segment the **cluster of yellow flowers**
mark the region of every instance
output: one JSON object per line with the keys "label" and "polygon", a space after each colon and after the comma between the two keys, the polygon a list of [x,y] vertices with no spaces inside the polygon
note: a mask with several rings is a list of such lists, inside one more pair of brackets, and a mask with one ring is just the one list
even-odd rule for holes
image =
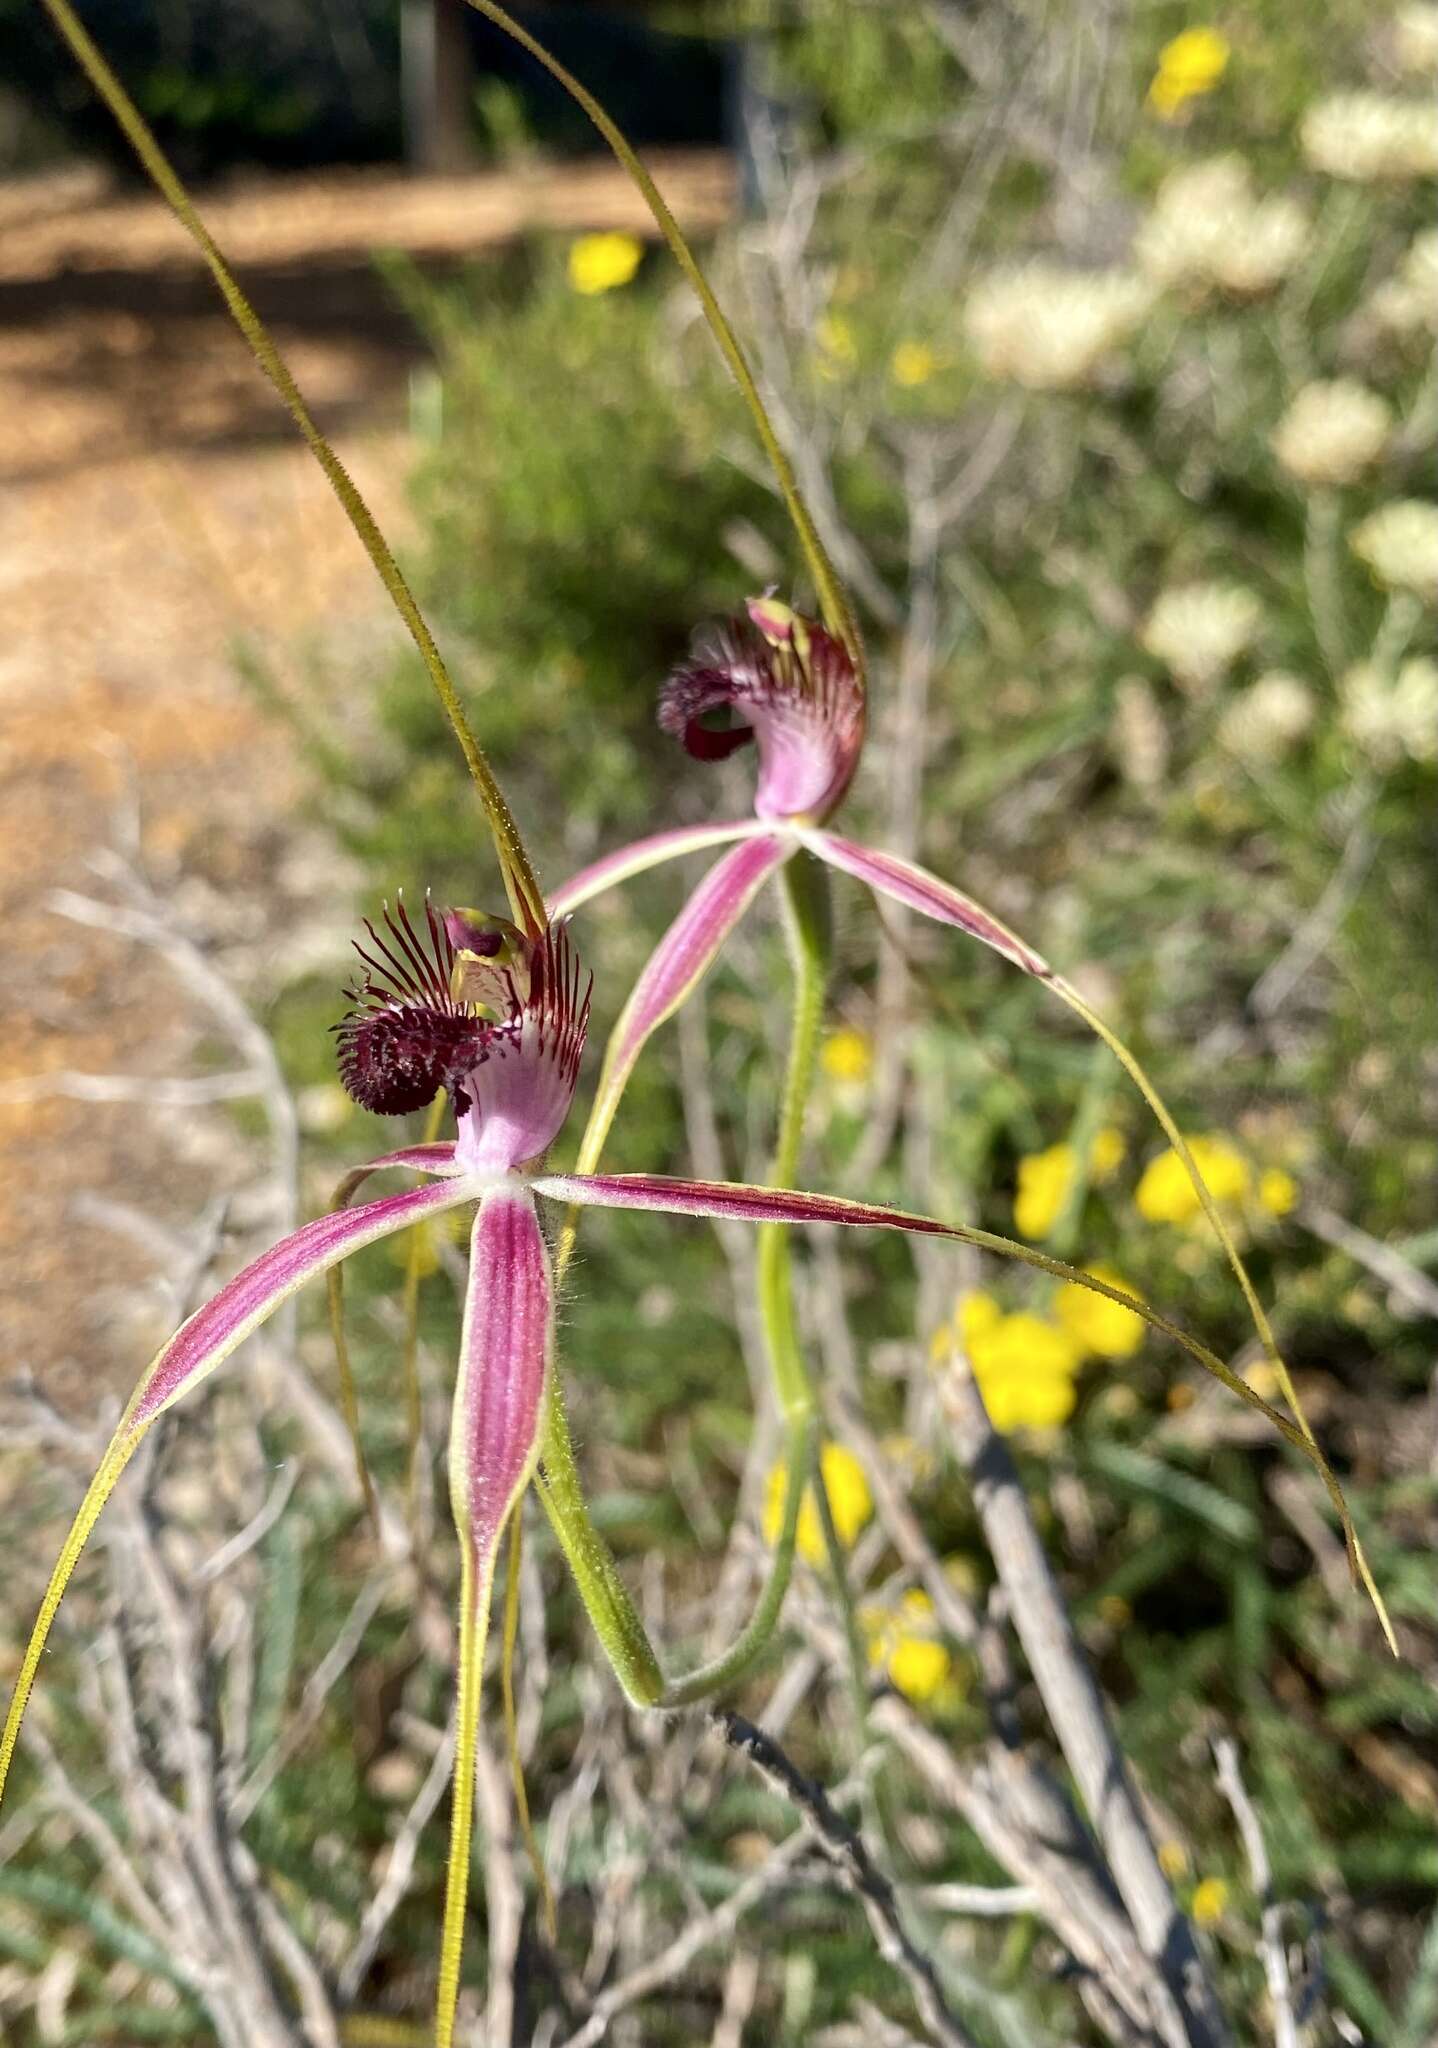
{"label": "cluster of yellow flowers", "polygon": [[[1188,1139],[1189,1151],[1216,1203],[1233,1207],[1253,1196],[1262,1210],[1276,1219],[1288,1215],[1296,1204],[1298,1191],[1293,1177],[1280,1167],[1268,1167],[1255,1176],[1243,1155],[1229,1141],[1217,1136],[1200,1136]],[[1200,1214],[1200,1204],[1183,1159],[1170,1147],[1148,1163],[1135,1191],[1135,1204],[1145,1221],[1181,1225],[1193,1222]]]}
{"label": "cluster of yellow flowers", "polygon": [[[1022,1157],[1018,1163],[1018,1186],[1014,1206],[1014,1224],[1021,1236],[1038,1241],[1050,1235],[1066,1207],[1079,1175],[1079,1157],[1073,1146],[1062,1142],[1039,1153]],[[1095,1134],[1088,1156],[1088,1174],[1099,1183],[1111,1177],[1125,1159],[1127,1148],[1123,1133],[1112,1126],[1104,1126]]]}
{"label": "cluster of yellow flowers", "polygon": [[[930,1349],[937,1362],[949,1357],[955,1340],[970,1364],[994,1426],[1005,1434],[1020,1429],[1052,1429],[1067,1421],[1077,1402],[1077,1376],[1088,1358],[1125,1359],[1135,1354],[1142,1340],[1145,1324],[1137,1313],[1072,1281],[1057,1290],[1051,1317],[1024,1310],[1007,1314],[993,1297],[979,1290],[961,1296],[952,1322],[937,1333]],[[1095,1263],[1085,1269],[1092,1277],[1131,1295],[1132,1285],[1110,1267]]]}
{"label": "cluster of yellow flowers", "polygon": [[[1293,1176],[1273,1165],[1255,1174],[1244,1155],[1226,1138],[1202,1134],[1187,1141],[1193,1158],[1216,1203],[1235,1207],[1252,1199],[1266,1215],[1278,1219],[1292,1212],[1299,1194]],[[1017,1233],[1031,1241],[1040,1242],[1053,1232],[1076,1184],[1079,1161],[1073,1145],[1062,1143],[1019,1159],[1013,1214]],[[1146,1222],[1184,1225],[1200,1215],[1200,1203],[1183,1159],[1170,1147],[1146,1164],[1135,1191],[1135,1205]],[[1126,1145],[1121,1132],[1106,1126],[1096,1134],[1089,1156],[1089,1174],[1098,1183],[1111,1177],[1126,1157]]]}
{"label": "cluster of yellow flowers", "polygon": [[[883,1671],[896,1689],[917,1705],[931,1702],[954,1680],[953,1656],[937,1634],[932,1600],[926,1592],[914,1588],[903,1595],[896,1608],[866,1607],[859,1615],[870,1666]],[[820,1471],[836,1534],[843,1549],[850,1549],[873,1515],[872,1495],[861,1463],[845,1446],[827,1441],[820,1451]],[[796,1531],[796,1551],[810,1565],[820,1569],[827,1562],[827,1548],[818,1507],[811,1487],[802,1501]],[[787,1483],[785,1467],[777,1464],[770,1472],[763,1516],[763,1535],[771,1548],[777,1544],[782,1526]]]}

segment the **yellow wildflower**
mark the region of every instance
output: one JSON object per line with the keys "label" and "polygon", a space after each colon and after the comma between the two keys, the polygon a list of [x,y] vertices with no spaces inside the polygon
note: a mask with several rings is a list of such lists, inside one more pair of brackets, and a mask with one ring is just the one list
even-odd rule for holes
{"label": "yellow wildflower", "polygon": [[1188,1867],[1188,1856],[1184,1845],[1176,1839],[1168,1838],[1159,1843],[1157,1852],[1160,1865],[1165,1875],[1172,1880],[1184,1876]]}
{"label": "yellow wildflower", "polygon": [[857,359],[857,347],[851,326],[843,316],[829,311],[816,322],[815,338],[822,352],[838,363],[851,364]]}
{"label": "yellow wildflower", "polygon": [[990,1295],[981,1291],[964,1294],[958,1303],[955,1320],[959,1335],[966,1351],[971,1354],[978,1345],[1004,1321],[1004,1313],[998,1302]]}
{"label": "yellow wildflower", "polygon": [[895,1688],[915,1705],[930,1702],[950,1677],[953,1659],[934,1631],[932,1599],[920,1588],[905,1593],[895,1614],[870,1612],[864,1616],[870,1665],[884,1669]]}
{"label": "yellow wildflower", "polygon": [[1211,1926],[1220,1919],[1227,1905],[1229,1888],[1225,1880],[1216,1877],[1204,1878],[1195,1888],[1191,1902],[1191,1910],[1194,1921],[1201,1926]]}
{"label": "yellow wildflower", "polygon": [[1049,1235],[1061,1215],[1074,1181],[1077,1163],[1073,1146],[1062,1142],[1042,1152],[1021,1157],[1018,1163],[1018,1187],[1014,1205],[1015,1228],[1023,1237],[1040,1241]]}
{"label": "yellow wildflower", "polygon": [[1112,1126],[1103,1126],[1095,1133],[1090,1156],[1091,1170],[1095,1179],[1102,1180],[1109,1178],[1123,1162],[1127,1153],[1127,1141],[1121,1130]]}
{"label": "yellow wildflower", "polygon": [[905,389],[917,388],[931,379],[939,364],[932,349],[925,344],[907,339],[896,346],[890,360],[890,375],[896,384]]}
{"label": "yellow wildflower", "polygon": [[976,1328],[971,1310],[964,1343],[973,1373],[995,1428],[1005,1434],[1022,1428],[1045,1429],[1056,1427],[1068,1419],[1076,1403],[1074,1379],[1082,1360],[1073,1339],[1054,1324],[1028,1312],[1000,1315],[996,1323],[981,1318]]}
{"label": "yellow wildflower", "polygon": [[[850,1548],[872,1515],[872,1499],[862,1466],[852,1452],[842,1445],[827,1442],[820,1452],[820,1468],[837,1535],[844,1548]],[[800,1556],[813,1566],[822,1566],[828,1558],[823,1526],[812,1488],[807,1488],[799,1512],[795,1545]],[[772,1548],[778,1542],[782,1527],[787,1481],[786,1467],[781,1463],[773,1468],[769,1476],[763,1519],[763,1534]]]}
{"label": "yellow wildflower", "polygon": [[[1024,1155],[1018,1162],[1018,1188],[1014,1205],[1015,1226],[1021,1235],[1038,1241],[1048,1236],[1056,1225],[1071,1192],[1077,1169],[1077,1156],[1073,1146],[1063,1142],[1036,1154]],[[1088,1154],[1090,1174],[1099,1181],[1109,1178],[1126,1157],[1127,1143],[1121,1131],[1111,1126],[1102,1126],[1095,1134]]]}
{"label": "yellow wildflower", "polygon": [[1268,1168],[1260,1176],[1257,1189],[1259,1203],[1269,1214],[1280,1218],[1289,1214],[1295,1206],[1298,1198],[1297,1184],[1291,1175],[1280,1168]]}
{"label": "yellow wildflower", "polygon": [[[1187,1223],[1199,1212],[1201,1206],[1184,1162],[1171,1147],[1148,1163],[1134,1194],[1139,1213],[1149,1222]],[[1248,1191],[1250,1180],[1248,1165],[1232,1145],[1220,1138],[1196,1137],[1187,1141],[1196,1166],[1216,1203],[1239,1201]]]}
{"label": "yellow wildflower", "polygon": [[568,276],[571,287],[578,293],[588,296],[598,295],[628,284],[637,272],[643,255],[642,243],[632,235],[620,232],[603,232],[581,236],[570,245],[568,256]]}
{"label": "yellow wildflower", "polygon": [[[1137,1351],[1144,1337],[1145,1323],[1137,1313],[1074,1282],[1066,1282],[1057,1292],[1055,1310],[1059,1323],[1080,1351],[1111,1359],[1129,1358]],[[1131,1284],[1112,1268],[1095,1263],[1084,1269],[1094,1278],[1129,1293],[1136,1293]]]}
{"label": "yellow wildflower", "polygon": [[1227,68],[1232,49],[1226,37],[1213,27],[1199,26],[1184,31],[1161,49],[1157,70],[1148,91],[1148,103],[1162,118],[1172,119],[1189,100],[1213,91]]}
{"label": "yellow wildflower", "polygon": [[861,1086],[867,1082],[872,1072],[874,1053],[873,1043],[868,1034],[856,1028],[844,1027],[827,1034],[820,1051],[820,1064],[826,1076],[837,1082]]}

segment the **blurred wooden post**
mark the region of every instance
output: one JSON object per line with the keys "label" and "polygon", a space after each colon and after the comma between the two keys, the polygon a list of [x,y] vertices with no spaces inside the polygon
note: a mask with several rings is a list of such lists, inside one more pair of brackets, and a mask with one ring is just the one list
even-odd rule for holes
{"label": "blurred wooden post", "polygon": [[472,86],[473,76],[464,0],[403,0],[401,15],[401,62],[405,155],[411,167],[432,172],[455,172],[474,163]]}

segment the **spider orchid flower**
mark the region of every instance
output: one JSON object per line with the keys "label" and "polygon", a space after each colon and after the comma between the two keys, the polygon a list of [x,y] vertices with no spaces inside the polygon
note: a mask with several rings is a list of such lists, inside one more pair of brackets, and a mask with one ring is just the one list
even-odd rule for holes
{"label": "spider orchid flower", "polygon": [[[698,884],[639,977],[610,1039],[582,1162],[594,1166],[630,1073],[648,1036],[681,1004],[708,968],[761,888],[801,849],[907,907],[963,931],[1037,978],[1057,980],[1041,956],[971,898],[907,860],[859,844],[827,829],[827,820],[846,794],[859,760],[865,729],[865,699],[861,672],[845,640],[771,596],[749,600],[746,616],[697,635],[691,657],[674,671],[661,689],[658,724],[698,760],[718,761],[752,741],[759,761],[752,818],[649,835],[583,869],[548,896],[550,915],[566,915],[607,890],[657,865],[692,852],[731,845]],[[727,727],[711,722],[715,713],[728,713]]]}
{"label": "spider orchid flower", "polygon": [[[298,1289],[376,1240],[463,1205],[475,1208],[449,1443],[450,1502],[461,1548],[456,1784],[435,2032],[438,2048],[452,2042],[467,1888],[481,1668],[497,1554],[507,1522],[537,1466],[546,1389],[554,1373],[553,1270],[536,1203],[653,1210],[691,1218],[854,1225],[1002,1246],[982,1233],[894,1210],[807,1192],[641,1174],[547,1174],[544,1157],[566,1120],[575,1093],[590,1011],[591,978],[582,972],[563,923],[536,933],[465,909],[412,919],[401,902],[356,947],[364,971],[337,1032],[339,1074],[353,1099],[374,1113],[404,1115],[447,1093],[457,1123],[454,1139],[386,1151],[349,1175],[348,1195],[376,1172],[400,1170],[421,1176],[420,1185],[318,1216],[261,1254],[184,1323],[157,1355],[135,1390],[76,1517],[50,1581],[21,1667],[0,1745],[1,1793],[50,1629],[85,1543],[123,1471],[152,1425],[209,1376]],[[556,1519],[564,1548],[616,1671],[638,1705],[680,1705],[714,1689],[734,1659],[666,1683],[637,1621],[627,1647],[592,1596],[594,1561]],[[1197,1355],[1201,1349],[1144,1306],[1094,1280],[1071,1276],[1137,1310]],[[791,1555],[804,1474],[791,1478],[783,1542]],[[1048,1269],[1055,1263],[1020,1249],[1019,1254]]]}

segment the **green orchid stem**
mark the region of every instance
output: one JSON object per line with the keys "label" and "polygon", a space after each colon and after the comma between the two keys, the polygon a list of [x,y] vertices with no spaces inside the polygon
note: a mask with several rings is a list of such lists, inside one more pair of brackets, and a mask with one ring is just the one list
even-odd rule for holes
{"label": "green orchid stem", "polygon": [[359,490],[316,423],[270,333],[260,319],[150,129],[67,0],[41,0],[54,25],[129,142],[141,164],[201,253],[256,363],[274,389],[320,465],[417,648],[463,754],[486,815],[514,915],[522,923],[544,929],[543,898],[513,817],[464,711],[457,692],[411,590]]}
{"label": "green orchid stem", "polygon": [[847,1554],[834,1520],[829,1494],[821,1470],[816,1476],[815,1491],[831,1576],[833,1593],[842,1621],[849,1667],[850,1694],[857,1727],[862,1734],[867,1725],[869,1705],[865,1658],[856,1609],[849,1580]]}
{"label": "green orchid stem", "polygon": [[666,1709],[681,1708],[698,1702],[732,1685],[748,1671],[770,1640],[791,1580],[798,1521],[806,1486],[818,1482],[818,1417],[812,1413],[791,1419],[787,1428],[784,1507],[779,1535],[766,1582],[751,1619],[730,1649],[691,1673],[669,1683],[659,1704]]}
{"label": "green orchid stem", "polygon": [[540,1465],[534,1483],[600,1641],[629,1698],[637,1707],[657,1706],[666,1688],[663,1675],[647,1633],[619,1574],[615,1559],[594,1526],[582,1491],[557,1375],[552,1372],[546,1390],[540,1430]]}
{"label": "green orchid stem", "polygon": [[[831,921],[827,880],[821,864],[802,852],[782,868],[778,883],[793,980],[793,1005],[789,1049],[770,1186],[796,1186],[807,1104],[811,1093],[824,1005],[831,941]],[[758,1300],[781,1412],[788,1422],[815,1412],[812,1383],[799,1346],[794,1308],[788,1226],[767,1224],[758,1230]]]}
{"label": "green orchid stem", "polygon": [[[813,1084],[832,948],[832,915],[827,872],[812,856],[803,853],[786,864],[778,879],[792,980],[792,1025],[771,1184],[777,1187],[797,1184],[805,1117]],[[788,1226],[762,1226],[758,1246],[758,1302],[778,1400],[790,1429],[803,1420],[818,1423],[813,1383],[800,1348],[793,1294],[793,1275]],[[861,1726],[867,1711],[864,1659],[843,1546],[835,1526],[821,1464],[816,1455],[812,1481],[849,1656],[851,1690]]]}
{"label": "green orchid stem", "polygon": [[468,0],[468,4],[508,35],[541,64],[587,115],[644,198],[663,238],[697,296],[705,318],[750,413],[811,573],[825,624],[845,642],[863,679],[863,649],[856,618],[798,487],[791,464],[777,436],[739,342],[670,208],[629,142],[594,96],[494,0]]}

